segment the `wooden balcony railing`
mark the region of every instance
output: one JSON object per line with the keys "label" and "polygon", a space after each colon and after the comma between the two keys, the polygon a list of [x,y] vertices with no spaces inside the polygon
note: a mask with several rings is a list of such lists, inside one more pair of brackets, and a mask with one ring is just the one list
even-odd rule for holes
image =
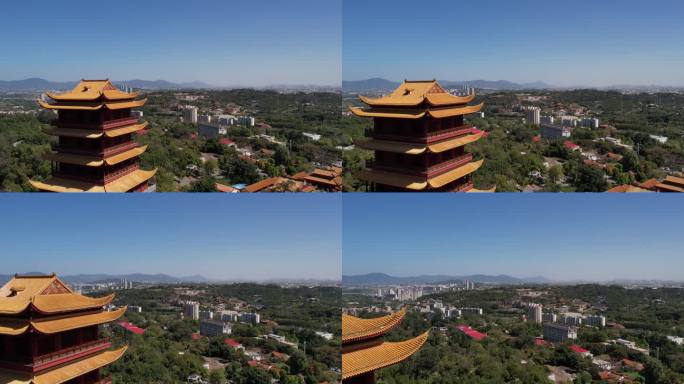
{"label": "wooden balcony railing", "polygon": [[365,129],[365,136],[381,140],[403,141],[407,142],[424,143],[431,143],[471,133],[473,133],[477,128],[467,125],[447,129],[425,133],[416,133],[417,136],[409,136],[396,134],[382,133],[377,132],[372,129]]}
{"label": "wooden balcony railing", "polygon": [[366,166],[369,168],[391,172],[421,176],[421,177],[430,178],[449,171],[464,165],[472,161],[472,154],[467,153],[463,155],[437,164],[429,166],[426,168],[413,165],[404,165],[384,163],[373,161],[366,162]]}
{"label": "wooden balcony railing", "polygon": [[55,145],[53,148],[54,151],[73,154],[91,156],[110,156],[118,154],[134,148],[138,146],[138,142],[134,141],[129,141],[124,143],[102,149],[92,148],[72,147]]}
{"label": "wooden balcony railing", "polygon": [[123,118],[115,119],[102,122],[82,123],[72,122],[62,122],[58,120],[56,123],[57,126],[63,128],[98,129],[112,129],[123,126],[135,124],[139,121],[137,117],[125,117]]}
{"label": "wooden balcony railing", "polygon": [[139,169],[139,164],[135,163],[133,163],[126,167],[120,169],[116,171],[109,173],[106,174],[104,178],[104,183],[106,184],[121,177],[133,172]]}
{"label": "wooden balcony railing", "polygon": [[97,351],[106,349],[111,346],[111,340],[107,338],[103,339],[100,339],[85,343],[72,347],[59,350],[54,352],[34,357],[32,363],[28,364],[35,371],[40,369],[44,369],[52,365],[63,363],[71,358],[78,357]]}

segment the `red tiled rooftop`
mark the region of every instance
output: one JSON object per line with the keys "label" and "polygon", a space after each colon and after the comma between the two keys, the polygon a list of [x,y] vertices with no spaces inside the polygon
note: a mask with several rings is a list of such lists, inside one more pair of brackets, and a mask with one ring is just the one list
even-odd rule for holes
{"label": "red tiled rooftop", "polygon": [[486,334],[475,330],[469,326],[462,324],[455,327],[465,334],[471,338],[477,341],[480,341],[486,338],[487,336]]}
{"label": "red tiled rooftop", "polygon": [[140,335],[144,334],[145,330],[136,326],[129,322],[122,321],[117,323],[118,325],[127,330],[135,334]]}
{"label": "red tiled rooftop", "polygon": [[225,344],[231,347],[236,348],[241,346],[241,344],[235,340],[230,338],[223,339]]}
{"label": "red tiled rooftop", "polygon": [[579,145],[575,144],[570,141],[565,140],[563,144],[565,148],[572,150],[579,148]]}
{"label": "red tiled rooftop", "polygon": [[570,348],[573,352],[581,354],[587,353],[589,352],[588,350],[581,347],[578,345],[574,344],[570,346]]}

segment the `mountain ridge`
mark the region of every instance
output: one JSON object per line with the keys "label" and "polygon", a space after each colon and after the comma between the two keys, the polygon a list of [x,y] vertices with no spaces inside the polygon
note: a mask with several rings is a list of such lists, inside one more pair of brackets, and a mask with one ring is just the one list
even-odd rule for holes
{"label": "mountain ridge", "polygon": [[382,273],[371,273],[360,275],[342,275],[342,284],[351,286],[356,285],[382,285],[405,284],[430,284],[459,282],[464,280],[468,280],[479,283],[510,284],[539,283],[546,283],[550,281],[542,276],[519,278],[507,275],[494,275],[476,274],[459,276],[447,275],[425,275],[402,277],[397,277]]}

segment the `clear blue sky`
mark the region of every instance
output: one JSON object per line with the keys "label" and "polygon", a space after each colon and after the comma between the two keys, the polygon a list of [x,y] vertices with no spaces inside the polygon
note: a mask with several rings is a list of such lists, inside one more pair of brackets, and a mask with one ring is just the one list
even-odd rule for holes
{"label": "clear blue sky", "polygon": [[349,275],[382,272],[397,276],[414,276],[424,274],[468,275],[473,274],[506,274],[518,277],[542,276],[556,280],[583,280],[600,281],[625,278],[642,279],[671,279],[684,280],[684,239],[682,235],[683,200],[679,196],[658,194],[515,194],[459,195],[449,194],[391,195],[345,194],[343,198],[343,273]]}
{"label": "clear blue sky", "polygon": [[314,278],[339,280],[341,271],[341,196],[337,194],[257,194],[251,195],[195,194],[73,195],[3,194],[0,198],[0,231],[2,235],[0,275],[34,271],[66,275],[81,273],[165,273],[176,276],[199,274],[216,279]]}
{"label": "clear blue sky", "polygon": [[184,1],[179,0],[53,1],[24,0],[3,2],[0,18],[0,80],[14,80],[32,77],[40,77],[60,81],[108,77],[115,80],[143,79],[148,80],[162,79],[179,82],[200,80],[215,85],[241,85],[258,86],[278,84],[304,84],[339,85],[341,74],[341,0],[264,0],[234,1],[218,0]]}
{"label": "clear blue sky", "polygon": [[343,80],[357,80],[381,76],[390,80],[417,79],[470,80],[479,79],[522,82],[543,81],[554,85],[567,86],[578,85],[597,86],[631,84],[652,84],[684,86],[684,22],[684,2],[677,0],[576,0],[572,1],[524,0],[513,1],[491,0],[469,1],[437,0],[426,2],[411,0],[343,0]]}

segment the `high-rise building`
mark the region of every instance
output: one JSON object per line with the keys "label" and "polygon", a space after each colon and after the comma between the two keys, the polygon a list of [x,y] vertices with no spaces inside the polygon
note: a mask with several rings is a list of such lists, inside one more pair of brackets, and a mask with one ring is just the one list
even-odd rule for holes
{"label": "high-rise building", "polygon": [[355,116],[374,118],[374,128],[367,132],[368,139],[355,142],[359,147],[375,151],[374,161],[366,164],[367,168],[357,172],[356,176],[368,183],[370,189],[380,192],[409,191],[474,191],[472,173],[481,167],[483,160],[473,161],[472,154],[465,151],[465,146],[482,138],[485,133],[464,123],[464,115],[479,112],[483,104],[471,106],[467,104],[475,98],[474,94],[466,96],[455,96],[446,92],[435,80],[429,81],[405,81],[390,95],[374,99],[360,96],[361,101],[368,105],[369,109],[349,108]]}
{"label": "high-rise building", "polygon": [[528,124],[533,124],[531,125],[539,126],[541,123],[541,109],[538,107],[528,107],[526,113],[526,120]]}
{"label": "high-rise building", "polygon": [[561,343],[571,339],[577,339],[577,327],[574,326],[555,323],[543,323],[543,339],[552,342],[557,342]]}
{"label": "high-rise building", "polygon": [[549,322],[553,323],[557,322],[557,316],[556,314],[551,312],[547,312],[542,314],[542,321],[545,322]]}
{"label": "high-rise building", "polygon": [[46,180],[30,180],[31,185],[40,191],[59,192],[124,192],[148,190],[156,170],[148,171],[139,169],[138,157],[146,151],[147,146],[141,146],[133,139],[133,135],[142,131],[147,125],[131,115],[131,109],[143,106],[147,100],[136,100],[138,93],[125,93],[115,88],[109,80],[82,80],[73,90],[60,94],[46,93],[54,102],[50,103],[39,100],[39,104],[44,108],[58,111],[58,117],[54,126],[46,129],[45,132],[58,137],[58,144],[42,157],[52,162],[52,177]]}
{"label": "high-rise building", "polygon": [[541,138],[552,140],[571,137],[571,128],[562,126],[555,125],[541,124]]}
{"label": "high-rise building", "polygon": [[239,314],[239,318],[240,322],[255,324],[259,324],[260,320],[260,316],[258,313],[254,312],[244,312]]}
{"label": "high-rise building", "polygon": [[232,331],[232,328],[230,323],[218,320],[206,319],[200,321],[200,335],[208,337],[219,337],[225,335],[230,335]]}
{"label": "high-rise building", "polygon": [[564,324],[569,325],[577,326],[581,326],[583,321],[583,317],[581,314],[569,313],[564,313],[562,316],[562,320]]}
{"label": "high-rise building", "polygon": [[183,315],[185,319],[194,320],[199,320],[199,302],[189,301],[183,304]]}
{"label": "high-rise building", "polygon": [[536,323],[541,324],[543,320],[542,317],[542,311],[543,307],[541,304],[531,303],[528,305],[527,312],[527,321]]}
{"label": "high-rise building", "polygon": [[100,335],[99,326],[116,320],[125,313],[126,307],[109,312],[104,311],[103,307],[111,303],[114,295],[97,298],[86,297],[74,292],[54,274],[46,276],[24,276],[16,275],[0,289],[0,312],[3,316],[0,322],[0,383],[68,383],[91,384],[112,383],[100,375],[100,369],[119,360],[127,350],[126,345],[111,351],[112,343]]}
{"label": "high-rise building", "polygon": [[600,124],[599,119],[595,118],[582,118],[581,120],[581,124],[583,127],[587,127],[593,129],[598,129]]}
{"label": "high-rise building", "polygon": [[198,108],[194,106],[185,106],[183,109],[183,122],[196,124],[198,121]]}
{"label": "high-rise building", "polygon": [[368,319],[359,318],[342,313],[342,384],[375,384],[375,370],[399,363],[417,352],[427,340],[428,331],[410,340],[395,342],[382,342],[382,336],[398,326],[407,311],[403,309],[392,314],[378,318]]}
{"label": "high-rise building", "polygon": [[203,311],[199,311],[199,319],[202,320],[210,320],[214,318],[214,312],[210,310],[201,310]]}
{"label": "high-rise building", "polygon": [[199,115],[198,120],[199,123],[211,123],[212,121],[212,116],[210,115]]}
{"label": "high-rise building", "polygon": [[555,120],[553,116],[542,116],[540,120],[542,126],[543,125],[553,125]]}
{"label": "high-rise building", "polygon": [[601,315],[589,315],[585,317],[585,324],[591,326],[598,327],[602,328],[606,326],[606,317]]}

